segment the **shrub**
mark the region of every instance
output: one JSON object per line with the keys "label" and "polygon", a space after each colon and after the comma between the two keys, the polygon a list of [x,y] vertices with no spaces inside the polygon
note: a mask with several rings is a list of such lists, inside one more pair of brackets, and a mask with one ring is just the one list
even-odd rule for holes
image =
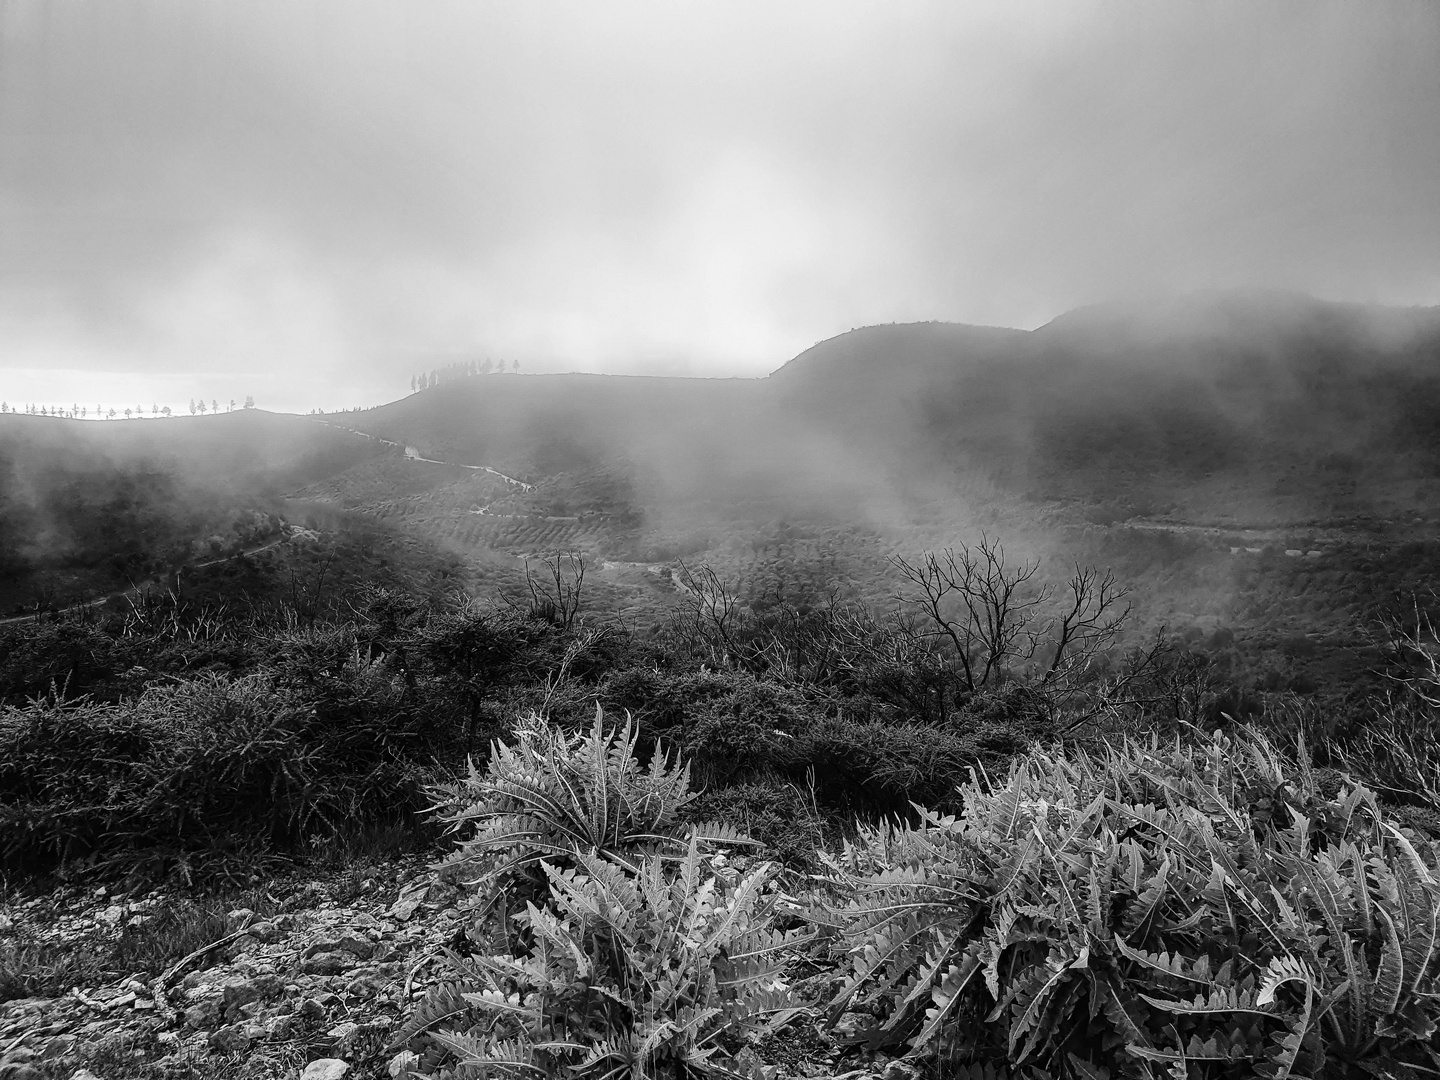
{"label": "shrub", "polygon": [[777,779],[759,780],[708,790],[687,807],[687,818],[698,821],[722,821],[731,823],[764,848],[766,855],[793,869],[812,868],[816,851],[823,847],[825,823],[807,792],[803,792],[795,785]]}
{"label": "shrub", "polygon": [[655,667],[635,666],[611,673],[602,687],[602,699],[609,708],[622,709],[633,716],[642,748],[662,739],[673,742],[683,737],[691,716],[698,711],[721,705],[730,698],[741,676],[725,671],[676,672]]}
{"label": "shrub", "polygon": [[1053,734],[1056,726],[1052,718],[1054,704],[1049,696],[1034,687],[1022,684],[1012,684],[973,695],[961,707],[947,718],[948,725],[957,732],[994,727],[1010,729],[1036,736]]}
{"label": "shrub", "polygon": [[768,864],[743,874],[724,866],[707,865],[694,835],[677,865],[650,856],[637,864],[594,854],[577,854],[574,869],[541,863],[551,886],[549,908],[529,904],[519,917],[533,942],[523,956],[449,957],[453,978],[432,989],[400,1032],[395,1047],[425,1035],[428,1048],[415,1067],[435,1078],[567,1076],[600,1080],[622,1076],[736,1075],[725,1068],[728,1036],[782,1023],[796,1011],[780,979],[782,952],[799,944],[798,935],[773,931],[775,901]]}
{"label": "shrub", "polygon": [[424,783],[431,777],[425,726],[391,704],[385,678],[357,658],[334,678],[348,707],[299,695],[262,674],[233,679],[213,675],[146,691],[138,700],[116,705],[48,699],[21,709],[0,709],[0,864],[22,872],[32,872],[85,857],[98,872],[153,877],[176,869],[183,875],[230,871],[301,847],[312,834],[329,835],[421,808]]}
{"label": "shrub", "polygon": [[128,665],[123,651],[115,640],[91,622],[74,617],[0,627],[0,702],[22,703],[26,698],[44,695],[53,685],[75,695],[90,693],[109,696],[109,680]]}
{"label": "shrub", "polygon": [[766,772],[784,743],[810,723],[803,699],[796,690],[745,674],[729,675],[724,694],[697,701],[687,709],[679,744],[704,786],[723,785]]}
{"label": "shrub", "polygon": [[480,772],[472,761],[465,779],[431,788],[439,821],[461,836],[458,849],[444,864],[444,871],[494,896],[517,888],[531,891],[545,882],[538,866],[543,859],[566,867],[581,855],[601,855],[633,868],[645,853],[682,853],[688,835],[706,842],[748,843],[739,832],[725,825],[684,826],[680,814],[696,796],[690,789],[689,767],[656,751],[646,769],[634,755],[636,737],[629,717],[621,728],[605,731],[603,710],[597,704],[591,731],[570,736],[534,713],[516,725],[514,746],[494,741],[486,771]]}
{"label": "shrub", "polygon": [[1257,735],[1233,743],[1220,736],[1200,748],[1127,744],[1095,756],[1029,755],[993,790],[965,784],[963,815],[951,817],[926,812],[920,825],[871,827],[831,861],[835,884],[851,897],[826,913],[849,942],[854,971],[832,1003],[832,1020],[858,1021],[857,1037],[946,1062],[948,1075],[980,1075],[985,1063],[1003,1061],[1058,1077],[1149,1076],[1155,1066],[1190,1077],[1415,1075],[1440,1065],[1433,1038],[1440,1024],[1437,845],[1415,841],[1385,821],[1372,794],[1357,785],[1326,799],[1305,764],[1285,762]]}
{"label": "shrub", "polygon": [[1391,702],[1387,708],[1376,710],[1370,721],[1354,736],[1336,748],[1334,756],[1350,771],[1363,777],[1387,799],[1421,806],[1433,812],[1440,812],[1440,710],[1414,698]]}
{"label": "shrub", "polygon": [[907,813],[913,801],[956,808],[955,782],[973,767],[1002,772],[1014,756],[1031,747],[1028,735],[999,724],[983,724],[964,735],[927,725],[826,719],[816,722],[793,738],[777,742],[771,764],[775,772],[797,782],[813,783],[819,803],[835,811],[874,819],[878,815]]}
{"label": "shrub", "polygon": [[555,636],[551,627],[507,613],[487,611],[469,606],[433,616],[415,631],[411,649],[417,666],[426,676],[425,694],[428,708],[452,714],[463,727],[467,749],[476,732],[482,735],[481,747],[504,728],[491,731],[494,719],[493,698],[526,673],[525,669],[547,645],[546,638]]}

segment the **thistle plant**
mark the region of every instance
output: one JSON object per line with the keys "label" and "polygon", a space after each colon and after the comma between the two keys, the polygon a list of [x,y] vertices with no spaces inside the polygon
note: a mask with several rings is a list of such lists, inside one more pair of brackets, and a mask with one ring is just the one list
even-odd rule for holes
{"label": "thistle plant", "polygon": [[517,919],[525,925],[531,944],[523,956],[449,956],[450,979],[430,992],[397,1037],[395,1046],[414,1041],[424,1053],[415,1066],[435,1078],[569,1076],[578,1080],[667,1075],[677,1078],[728,1075],[725,1037],[781,1025],[796,1011],[781,975],[786,952],[802,943],[798,934],[773,930],[776,897],[769,863],[743,873],[705,859],[699,838],[691,835],[682,858],[673,862],[651,855],[634,862],[596,854],[577,854],[573,869],[540,863],[551,887],[546,908],[531,902]]}
{"label": "thistle plant", "polygon": [[703,848],[752,843],[741,831],[722,823],[691,825],[681,822],[681,810],[698,795],[690,790],[689,764],[671,760],[658,748],[646,768],[635,755],[637,736],[628,715],[622,727],[607,731],[599,705],[590,731],[569,735],[534,713],[516,724],[514,745],[493,741],[489,762],[482,773],[471,760],[465,779],[431,789],[439,819],[459,836],[458,848],[441,869],[492,898],[507,892],[519,901],[545,889],[548,879],[539,866],[544,859],[563,869],[585,855],[605,858],[635,873],[646,855],[680,857],[694,838]]}
{"label": "thistle plant", "polygon": [[871,827],[829,860],[833,887],[846,898],[823,913],[847,942],[852,970],[832,1002],[832,1023],[845,1019],[855,1038],[943,1064],[947,1076],[996,1076],[995,1062],[1007,1062],[1012,1075],[1230,1078],[1434,1075],[1440,1059],[1434,1040],[1440,1017],[1440,851],[1389,824],[1371,792],[1355,784],[1326,800],[1303,764],[1285,760],[1257,735],[1233,743],[1221,737],[1199,747],[1128,744],[1094,756],[1030,755],[989,789],[972,776],[959,817],[921,811],[920,824]]}

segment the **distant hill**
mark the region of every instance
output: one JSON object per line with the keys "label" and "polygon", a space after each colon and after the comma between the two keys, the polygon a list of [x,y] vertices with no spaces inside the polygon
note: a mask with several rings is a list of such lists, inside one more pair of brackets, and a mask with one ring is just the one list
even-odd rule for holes
{"label": "distant hill", "polygon": [[381,454],[379,444],[296,417],[246,410],[207,417],[91,422],[18,414],[0,415],[0,612],[46,599],[66,601],[115,589],[159,571],[263,543],[276,535],[283,512],[282,496],[293,488]]}
{"label": "distant hill", "polygon": [[345,431],[315,424],[303,417],[248,409],[208,416],[116,421],[83,421],[11,413],[0,416],[0,450],[13,462],[62,464],[67,457],[125,465],[142,462],[184,476],[194,482],[279,491],[353,463],[356,456],[379,452],[375,444]]}
{"label": "distant hill", "polygon": [[789,405],[824,423],[845,425],[855,438],[935,467],[978,469],[1023,498],[1109,504],[1135,513],[1230,522],[1271,523],[1360,514],[1392,515],[1440,507],[1433,481],[1440,473],[1440,308],[1402,310],[1331,304],[1286,294],[1218,293],[1140,307],[1098,306],[1069,313],[1031,333],[935,323],[868,328],[820,343],[770,377]]}
{"label": "distant hill", "polygon": [[0,609],[34,586],[40,569],[75,592],[209,552],[233,550],[284,514],[328,522],[361,521],[383,539],[374,558],[413,564],[412,581],[441,566],[447,589],[465,566],[472,586],[518,580],[526,563],[569,548],[591,556],[593,601],[643,617],[677,601],[674,560],[709,564],[744,597],[812,602],[833,592],[887,602],[898,586],[887,556],[1000,535],[1018,555],[1042,557],[1056,574],[1074,557],[1117,568],[1154,625],[1265,627],[1287,640],[1315,632],[1358,638],[1383,604],[1440,584],[1440,308],[1391,309],[1328,303],[1290,294],[1210,293],[1173,300],[1079,308],[1034,331],[929,323],[866,327],[817,344],[761,380],[505,374],[457,378],[375,409],[310,419],[261,413],[89,424],[34,417],[0,416]]}
{"label": "distant hill", "polygon": [[600,512],[641,517],[652,523],[783,516],[788,506],[795,514],[820,514],[828,508],[852,508],[874,497],[879,482],[863,457],[849,454],[846,435],[825,428],[788,409],[764,380],[569,375],[471,377],[350,417],[356,427],[417,449],[425,458],[491,466],[543,489],[526,505],[554,513]]}

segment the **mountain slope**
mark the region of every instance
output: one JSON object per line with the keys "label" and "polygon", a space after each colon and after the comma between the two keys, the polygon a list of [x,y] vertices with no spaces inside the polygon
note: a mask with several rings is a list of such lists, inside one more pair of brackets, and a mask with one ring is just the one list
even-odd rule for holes
{"label": "mountain slope", "polygon": [[246,524],[271,529],[281,494],[342,520],[357,519],[472,570],[475,582],[515,581],[532,560],[574,548],[593,556],[595,597],[634,612],[676,602],[673,559],[709,564],[744,597],[814,601],[834,591],[888,602],[898,585],[886,557],[1000,535],[1015,555],[1045,557],[1056,574],[1073,558],[1111,566],[1142,589],[1139,598],[1156,623],[1360,629],[1382,595],[1420,593],[1440,584],[1440,309],[1383,310],[1285,295],[1215,293],[1159,303],[1077,309],[1034,331],[930,323],[869,327],[817,344],[763,380],[491,375],[456,380],[371,410],[313,420],[257,414],[92,425],[20,416],[0,422],[1,578],[40,565],[113,579],[238,538]]}
{"label": "mountain slope", "polygon": [[1223,520],[1302,520],[1313,516],[1390,515],[1436,501],[1430,486],[1440,467],[1440,309],[1393,310],[1330,304],[1282,294],[1210,294],[1141,309],[1099,307],[1072,312],[1031,333],[937,324],[870,328],[820,344],[776,372],[771,380],[791,406],[825,423],[846,425],[878,449],[953,470],[979,470],[1019,496],[1107,504]]}
{"label": "mountain slope", "polygon": [[63,601],[119,588],[129,581],[185,563],[264,543],[278,534],[285,492],[314,478],[325,476],[382,453],[376,443],[295,417],[249,410],[207,417],[95,422],[15,414],[0,415],[0,611],[50,597]]}

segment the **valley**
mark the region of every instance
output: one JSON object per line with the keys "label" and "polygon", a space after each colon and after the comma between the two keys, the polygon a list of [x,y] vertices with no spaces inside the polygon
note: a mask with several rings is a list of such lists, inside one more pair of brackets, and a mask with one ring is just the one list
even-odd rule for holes
{"label": "valley", "polygon": [[1437,1080],[1440,1071],[1440,4],[872,3],[195,3],[189,0],[0,0],[0,1080]]}
{"label": "valley", "polygon": [[[1380,858],[1440,832],[1432,634],[1440,599],[1440,316],[1244,294],[1197,297],[1162,319],[1095,310],[1028,332],[932,324],[869,327],[819,344],[763,380],[554,375],[458,378],[375,408],[320,417],[243,412],[103,424],[0,414],[0,870],[18,883],[0,913],[0,1068],[32,1067],[46,1080],[83,1061],[102,1075],[194,1080],[231,1061],[247,1079],[353,1065],[362,1076],[437,1074],[453,1047],[440,1023],[484,1024],[479,993],[456,1005],[456,975],[485,950],[526,950],[475,867],[495,866],[548,907],[536,872],[490,851],[524,848],[630,883],[544,831],[608,825],[615,790],[629,813],[659,808],[646,840],[695,837],[664,857],[706,888],[768,899],[786,1016],[810,1018],[728,1052],[760,1078],[842,1075],[867,1080],[948,1076],[915,1011],[903,1032],[860,1008],[824,1009],[868,979],[844,980],[846,940],[873,949],[873,920],[854,898],[876,896],[895,844],[965,844],[1004,867],[1044,852],[1014,834],[1021,826],[1064,852],[1083,804],[1116,816],[1111,838],[1183,791],[1213,845],[1215,799],[1225,790],[1226,851],[1255,852],[1260,823],[1296,813]],[[1215,862],[1163,831],[1143,875],[1186,869],[1168,917],[1187,929]],[[1265,858],[1295,865],[1280,826],[1263,830]],[[1030,909],[1042,911],[1051,871],[1035,862]],[[450,811],[481,814],[482,825],[443,832]],[[616,908],[646,913],[670,887]],[[975,1011],[974,1038],[1002,1040]],[[1081,922],[1056,917],[1042,944]],[[916,866],[947,866],[935,847]],[[930,959],[914,984],[931,993]]]}
{"label": "valley", "polygon": [[[0,417],[0,460],[14,478],[4,492],[11,540],[0,600],[11,616],[123,594],[174,572],[272,552],[300,527],[324,541],[358,521],[397,559],[447,565],[444,587],[481,594],[520,590],[528,569],[562,552],[582,553],[590,566],[588,610],[656,626],[678,603],[674,568],[708,566],[743,603],[811,605],[832,597],[892,608],[899,583],[890,559],[995,536],[1015,558],[1038,560],[1043,578],[1058,580],[1075,561],[1114,568],[1136,595],[1135,633],[1231,633],[1246,641],[1301,634],[1362,651],[1398,598],[1432,594],[1440,507],[1440,322],[1435,312],[1367,309],[1278,294],[1202,294],[1163,312],[1099,308],[1074,313],[1032,332],[927,324],[865,328],[818,345],[761,381],[579,375],[470,377],[369,410],[315,418],[247,413],[129,424]],[[147,477],[125,504],[86,505],[78,470],[99,463],[121,475]],[[25,521],[50,530],[57,541],[24,548]],[[78,522],[109,515],[104,538],[82,539]]]}

